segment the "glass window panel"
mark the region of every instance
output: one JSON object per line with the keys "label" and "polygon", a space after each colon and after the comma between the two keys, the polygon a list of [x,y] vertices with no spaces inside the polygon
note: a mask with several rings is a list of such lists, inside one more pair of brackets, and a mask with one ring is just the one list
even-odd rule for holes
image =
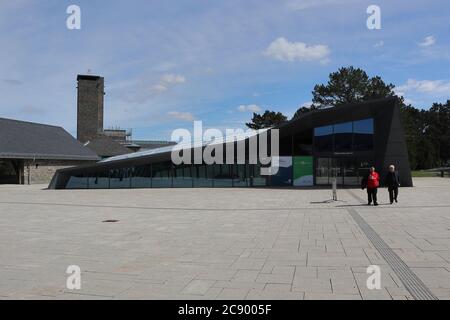
{"label": "glass window panel", "polygon": [[214,179],[213,171],[211,170],[212,166],[202,165],[197,165],[193,167],[194,173],[193,172],[194,182],[194,187],[213,187],[213,183]]}
{"label": "glass window panel", "polygon": [[68,182],[66,186],[66,189],[86,189],[88,186],[88,178],[86,177],[82,174],[78,175],[74,175],[70,177]]}
{"label": "glass window panel", "polygon": [[162,163],[152,164],[152,186],[155,188],[171,188],[172,186],[172,164],[170,162],[166,162]]}
{"label": "glass window panel", "polygon": [[372,134],[374,133],[374,123],[373,119],[363,119],[365,120],[354,121],[354,131],[355,133]]}
{"label": "glass window panel", "polygon": [[347,123],[343,123],[335,124],[334,127],[334,134],[339,133],[352,133],[353,131],[353,127],[352,122],[345,122]]}
{"label": "glass window panel", "polygon": [[218,163],[218,165],[214,165],[215,171],[214,187],[232,187],[232,166],[227,164],[223,164],[219,165]]}
{"label": "glass window panel", "polygon": [[353,125],[352,122],[342,123],[334,125],[334,151],[337,152],[351,152],[352,150]]}
{"label": "glass window panel", "polygon": [[331,125],[328,126],[318,127],[314,129],[314,136],[324,136],[333,134],[333,126]]}
{"label": "glass window panel", "polygon": [[235,166],[234,164],[233,185],[235,187],[247,187],[248,185],[247,172],[247,165],[243,164],[236,164]]}
{"label": "glass window panel", "polygon": [[319,158],[317,159],[316,172],[316,184],[319,185],[323,185],[323,184],[327,185],[331,182],[329,182],[330,170],[330,159],[328,158]]}
{"label": "glass window panel", "polygon": [[317,152],[333,152],[333,126],[326,126],[324,127],[315,128],[314,130],[314,150]]}
{"label": "glass window panel", "polygon": [[89,190],[90,189],[105,189],[109,188],[109,175],[107,171],[102,171],[104,172],[101,172],[89,174],[88,183]]}
{"label": "glass window panel", "polygon": [[373,150],[374,145],[373,144],[373,138],[374,128],[373,119],[364,119],[366,120],[354,121],[354,138],[353,136],[354,143],[354,147],[353,147],[355,151],[369,151]]}
{"label": "glass window panel", "polygon": [[265,186],[267,185],[267,181],[266,177],[261,175],[261,165],[259,164],[255,164],[257,165],[251,165],[253,168],[253,176],[251,179],[251,186],[257,187],[258,186]]}
{"label": "glass window panel", "polygon": [[354,159],[350,159],[346,158],[347,159],[341,159],[339,165],[342,167],[344,180],[343,183],[350,186],[351,185],[355,186],[360,185],[360,181],[358,177],[358,171],[356,162]]}
{"label": "glass window panel", "polygon": [[179,188],[183,188],[192,187],[192,183],[193,183],[192,179],[191,170],[191,166],[176,166],[178,167],[174,168],[173,175],[174,173],[173,180],[173,187]]}
{"label": "glass window panel", "polygon": [[116,168],[110,170],[110,189],[130,188],[130,183],[131,169],[129,168]]}
{"label": "glass window panel", "polygon": [[149,188],[152,186],[151,181],[151,165],[142,165],[144,166],[136,166],[132,172],[131,185],[132,188]]}

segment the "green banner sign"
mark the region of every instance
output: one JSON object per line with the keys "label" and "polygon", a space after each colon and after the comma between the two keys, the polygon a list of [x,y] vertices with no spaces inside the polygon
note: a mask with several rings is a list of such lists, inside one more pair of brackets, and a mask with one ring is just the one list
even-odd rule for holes
{"label": "green banner sign", "polygon": [[293,158],[293,172],[294,186],[313,186],[313,156],[297,156]]}

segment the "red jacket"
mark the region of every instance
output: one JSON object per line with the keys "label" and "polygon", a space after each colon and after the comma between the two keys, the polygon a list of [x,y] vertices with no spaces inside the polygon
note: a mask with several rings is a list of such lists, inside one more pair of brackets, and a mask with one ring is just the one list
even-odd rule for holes
{"label": "red jacket", "polygon": [[371,189],[378,188],[379,186],[379,174],[376,172],[371,172],[370,174],[369,172],[367,183],[367,188]]}

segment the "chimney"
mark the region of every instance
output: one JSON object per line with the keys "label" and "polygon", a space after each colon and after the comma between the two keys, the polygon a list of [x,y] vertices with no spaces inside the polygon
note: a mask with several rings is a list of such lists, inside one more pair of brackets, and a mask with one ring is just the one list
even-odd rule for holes
{"label": "chimney", "polygon": [[77,138],[80,142],[85,143],[103,133],[103,120],[104,98],[104,78],[102,77],[90,75],[78,75],[77,78],[78,85],[77,86],[78,93],[77,102]]}

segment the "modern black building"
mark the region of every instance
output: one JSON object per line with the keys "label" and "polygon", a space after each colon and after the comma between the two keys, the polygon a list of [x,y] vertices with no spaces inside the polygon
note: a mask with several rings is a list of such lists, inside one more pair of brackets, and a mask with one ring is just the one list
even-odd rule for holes
{"label": "modern black building", "polygon": [[[394,164],[399,172],[402,186],[412,186],[411,174],[404,134],[401,123],[398,101],[395,97],[312,111],[286,123],[278,127],[279,133],[279,169],[277,174],[270,176],[261,175],[262,164],[252,162],[254,158],[249,148],[250,138],[244,138],[246,159],[245,163],[223,164],[206,164],[174,165],[171,160],[172,146],[110,158],[88,166],[58,170],[50,184],[49,188],[60,189],[84,188],[89,189],[107,188],[198,187],[264,187],[329,185],[332,178],[337,178],[338,185],[347,186],[359,185],[362,177],[367,174],[369,167],[374,166],[383,179],[389,165]],[[222,146],[225,160],[227,147],[232,143],[236,156],[238,143],[224,141]],[[254,136],[260,141],[261,133]],[[194,156],[194,147],[183,151],[191,150]],[[208,144],[204,144],[200,148],[204,149]],[[272,134],[272,128],[267,133]]]}

